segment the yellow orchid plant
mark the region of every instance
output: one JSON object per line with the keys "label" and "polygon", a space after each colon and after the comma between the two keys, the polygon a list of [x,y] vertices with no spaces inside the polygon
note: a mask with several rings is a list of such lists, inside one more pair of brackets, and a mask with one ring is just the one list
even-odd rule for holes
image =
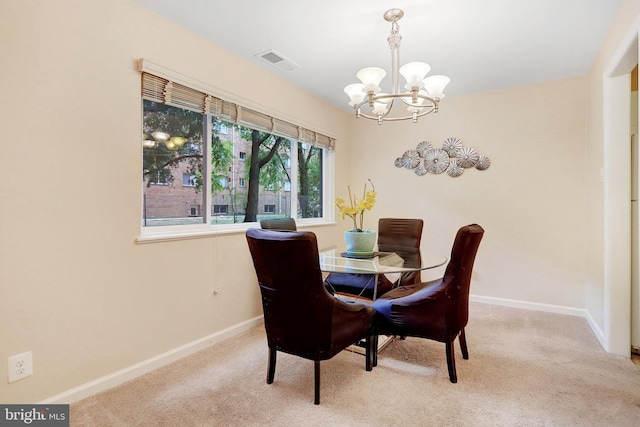
{"label": "yellow orchid plant", "polygon": [[345,204],[345,200],[341,198],[337,198],[335,203],[339,210],[339,215],[340,219],[345,219],[345,215],[349,217],[353,220],[353,232],[362,232],[363,228],[364,210],[371,210],[376,201],[376,195],[375,188],[370,178],[367,182],[371,183],[372,190],[367,191],[367,183],[365,183],[362,199],[358,200],[352,194],[349,186],[348,185],[349,200],[349,204]]}

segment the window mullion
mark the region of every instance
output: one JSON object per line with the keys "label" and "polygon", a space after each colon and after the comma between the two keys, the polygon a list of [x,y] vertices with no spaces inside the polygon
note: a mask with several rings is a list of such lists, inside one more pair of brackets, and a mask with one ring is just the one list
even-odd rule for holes
{"label": "window mullion", "polygon": [[291,203],[290,201],[291,217],[296,219],[298,215],[298,156],[298,149],[299,143],[294,140],[290,140],[290,175],[291,179],[290,186]]}
{"label": "window mullion", "polygon": [[332,155],[330,154],[328,150],[322,150],[323,159],[322,164],[323,168],[322,179],[321,177],[323,190],[322,195],[323,217],[331,221],[335,221],[335,213],[336,209],[334,208],[335,192],[334,183],[335,171],[335,166]]}
{"label": "window mullion", "polygon": [[205,114],[203,122],[203,133],[204,137],[203,146],[203,187],[204,221],[205,224],[211,224],[212,212],[212,197],[211,193],[212,189],[211,185],[212,171],[211,151],[212,139],[212,116],[209,114]]}

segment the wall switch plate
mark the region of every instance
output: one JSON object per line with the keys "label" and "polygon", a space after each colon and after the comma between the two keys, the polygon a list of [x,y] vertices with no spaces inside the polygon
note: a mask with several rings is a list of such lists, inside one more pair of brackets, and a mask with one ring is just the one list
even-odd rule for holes
{"label": "wall switch plate", "polygon": [[8,362],[8,382],[11,383],[22,379],[31,376],[33,373],[33,360],[32,351],[27,352],[9,357]]}

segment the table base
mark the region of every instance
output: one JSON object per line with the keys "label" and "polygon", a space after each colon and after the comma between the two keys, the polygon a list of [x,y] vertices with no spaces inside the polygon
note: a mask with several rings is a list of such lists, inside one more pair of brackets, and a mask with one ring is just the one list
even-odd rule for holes
{"label": "table base", "polygon": [[[347,350],[356,353],[364,355],[366,354],[366,340],[362,340],[358,343],[350,346],[345,349]],[[378,344],[378,352],[380,351],[390,344],[395,338],[395,336],[379,335]]]}

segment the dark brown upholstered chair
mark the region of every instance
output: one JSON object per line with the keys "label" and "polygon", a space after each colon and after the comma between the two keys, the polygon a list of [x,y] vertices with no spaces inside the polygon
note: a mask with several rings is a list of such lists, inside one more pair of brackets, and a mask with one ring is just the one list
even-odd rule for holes
{"label": "dark brown upholstered chair", "polygon": [[[385,218],[380,218],[378,224],[378,252],[395,252],[405,260],[405,265],[410,266],[421,265],[420,248],[423,226],[423,219]],[[324,281],[336,292],[361,296],[370,299],[374,298],[375,275],[366,274],[330,273]],[[398,285],[409,285],[421,282],[421,276],[419,271],[402,274],[398,281]],[[376,293],[376,297],[380,296],[391,290],[394,285],[383,275],[379,275]]]}
{"label": "dark brown upholstered chair", "polygon": [[316,235],[311,232],[297,231],[285,232],[272,230],[248,229],[246,235],[261,291],[269,354],[267,383],[271,384],[274,380],[277,350],[314,361],[315,375],[315,404],[319,404],[320,388],[320,361],[329,359],[347,347],[358,342],[362,339],[366,340],[365,366],[367,371],[371,371],[373,353],[372,348],[373,340],[372,331],[375,312],[372,307],[359,303],[347,303],[329,294],[324,286],[320,269]]}
{"label": "dark brown upholstered chair", "polygon": [[[372,303],[376,311],[376,334],[380,334],[419,337],[430,339],[445,343],[449,376],[452,383],[457,383],[453,344],[458,336],[463,358],[468,359],[465,330],[468,320],[468,304],[471,276],[477,250],[485,230],[476,223],[459,228],[455,238],[450,259],[442,279],[410,286],[397,287]],[[374,367],[377,363],[377,352],[374,352]]]}
{"label": "dark brown upholstered chair", "polygon": [[260,221],[261,228],[264,229],[281,230],[292,231],[296,231],[297,229],[296,223],[294,218],[274,218],[272,219],[264,219]]}

